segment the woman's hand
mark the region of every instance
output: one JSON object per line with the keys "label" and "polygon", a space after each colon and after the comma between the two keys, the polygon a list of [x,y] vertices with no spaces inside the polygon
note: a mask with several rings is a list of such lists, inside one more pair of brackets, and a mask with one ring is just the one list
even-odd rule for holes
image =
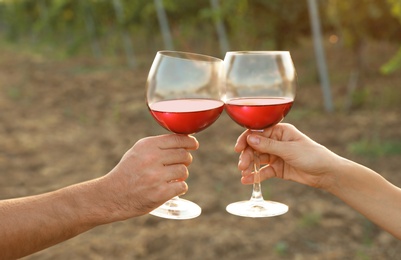
{"label": "woman's hand", "polygon": [[235,146],[235,150],[241,153],[238,166],[242,173],[242,178],[241,180],[243,184],[253,184],[253,150],[259,151],[261,164],[265,164],[260,170],[260,177],[262,181],[274,177],[295,181],[300,183],[319,188],[328,188],[331,182],[330,173],[337,161],[340,157],[314,141],[289,124],[280,123],[259,133],[253,132],[247,130],[239,137]]}

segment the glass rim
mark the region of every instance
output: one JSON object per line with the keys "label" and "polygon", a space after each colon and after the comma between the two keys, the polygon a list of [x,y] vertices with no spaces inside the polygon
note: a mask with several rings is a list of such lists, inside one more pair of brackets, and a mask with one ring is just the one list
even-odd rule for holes
{"label": "glass rim", "polygon": [[156,54],[173,58],[177,58],[184,59],[201,61],[210,62],[222,62],[223,60],[219,58],[208,55],[190,52],[180,51],[165,50],[161,50],[156,52],[158,53]]}
{"label": "glass rim", "polygon": [[237,54],[253,54],[257,55],[264,54],[290,54],[290,51],[278,50],[268,51],[264,51],[258,50],[260,51],[229,51],[225,53],[230,55]]}

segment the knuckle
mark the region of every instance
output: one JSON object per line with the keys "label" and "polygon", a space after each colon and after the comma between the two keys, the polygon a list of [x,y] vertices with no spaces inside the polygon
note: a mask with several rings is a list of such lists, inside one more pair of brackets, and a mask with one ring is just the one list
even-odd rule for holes
{"label": "knuckle", "polygon": [[183,158],[187,157],[188,151],[183,148],[180,148],[177,150],[180,157],[185,157]]}
{"label": "knuckle", "polygon": [[160,177],[162,177],[159,175],[164,174],[159,171],[154,171],[150,172],[146,178],[147,178],[148,183],[159,183],[161,179]]}
{"label": "knuckle", "polygon": [[152,154],[148,154],[147,156],[143,156],[139,161],[141,165],[141,169],[145,169],[151,165],[153,165],[157,159],[157,157],[156,157]]}
{"label": "knuckle", "polygon": [[263,142],[263,147],[270,147],[274,145],[276,141],[274,139],[268,138],[264,138],[262,142]]}
{"label": "knuckle", "polygon": [[187,179],[189,175],[189,172],[186,166],[182,164],[178,165],[177,166],[177,173],[179,174],[179,178],[182,179]]}
{"label": "knuckle", "polygon": [[178,146],[182,146],[184,142],[184,140],[186,136],[177,134],[175,134],[173,135],[174,141]]}
{"label": "knuckle", "polygon": [[147,147],[148,145],[148,140],[150,139],[146,138],[145,138],[138,140],[135,144],[134,146],[137,148],[141,149],[143,147]]}
{"label": "knuckle", "polygon": [[192,162],[193,158],[191,154],[185,149],[182,148],[178,150],[178,155],[179,153],[180,158],[182,158],[183,162],[187,164],[190,164]]}

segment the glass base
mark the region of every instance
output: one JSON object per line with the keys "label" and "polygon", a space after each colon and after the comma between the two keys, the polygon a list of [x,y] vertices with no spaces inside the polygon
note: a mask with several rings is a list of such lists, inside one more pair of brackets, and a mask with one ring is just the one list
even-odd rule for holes
{"label": "glass base", "polygon": [[154,210],[149,213],[150,214],[159,217],[163,218],[180,220],[185,219],[190,219],[198,217],[201,213],[201,208],[196,204],[190,201],[184,199],[178,198],[173,198]]}
{"label": "glass base", "polygon": [[271,217],[280,215],[285,214],[288,210],[288,206],[284,204],[277,202],[260,200],[262,201],[255,201],[249,200],[247,201],[242,201],[229,204],[226,208],[228,212],[234,215],[245,217],[259,218],[266,217]]}

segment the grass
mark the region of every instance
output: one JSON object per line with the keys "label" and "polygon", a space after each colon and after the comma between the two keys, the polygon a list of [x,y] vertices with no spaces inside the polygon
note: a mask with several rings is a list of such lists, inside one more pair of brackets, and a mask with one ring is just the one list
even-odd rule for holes
{"label": "grass", "polygon": [[281,256],[284,256],[288,254],[289,252],[289,245],[284,241],[281,241],[277,242],[274,246],[274,251],[277,255]]}
{"label": "grass", "polygon": [[391,140],[369,139],[363,139],[349,144],[348,149],[351,153],[358,155],[377,158],[378,157],[397,155],[401,154],[401,140]]}
{"label": "grass", "polygon": [[7,94],[11,99],[16,100],[20,99],[22,95],[22,91],[20,87],[12,86],[7,89]]}
{"label": "grass", "polygon": [[304,228],[313,227],[314,227],[318,226],[322,218],[322,216],[320,212],[307,212],[309,213],[305,213],[299,220],[299,225]]}

